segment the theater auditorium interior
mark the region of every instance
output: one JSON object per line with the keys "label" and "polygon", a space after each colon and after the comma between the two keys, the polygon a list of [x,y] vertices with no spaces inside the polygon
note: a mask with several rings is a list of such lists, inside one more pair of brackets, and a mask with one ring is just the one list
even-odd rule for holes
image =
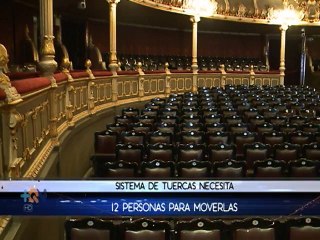
{"label": "theater auditorium interior", "polygon": [[0,202],[0,239],[11,240],[151,240],[320,240],[320,207],[319,203],[320,183],[320,1],[316,0],[7,0],[0,3],[0,92],[1,124],[0,173],[1,177]]}

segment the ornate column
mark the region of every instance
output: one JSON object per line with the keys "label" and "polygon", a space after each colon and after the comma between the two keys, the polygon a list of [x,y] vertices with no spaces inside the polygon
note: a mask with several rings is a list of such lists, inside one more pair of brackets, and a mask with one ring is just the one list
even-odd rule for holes
{"label": "ornate column", "polygon": [[169,64],[167,61],[165,64],[166,79],[165,80],[165,96],[168,97],[169,97],[169,96],[171,92],[171,87],[170,83],[171,73],[169,68]]}
{"label": "ornate column", "polygon": [[110,69],[115,75],[118,68],[117,54],[116,51],[116,10],[117,4],[121,1],[119,0],[107,0],[109,4],[109,15],[110,31],[109,29],[110,37],[110,47],[109,66]]}
{"label": "ornate column", "polygon": [[50,114],[50,124],[49,133],[52,140],[57,146],[59,143],[57,138],[58,134],[57,127],[57,107],[56,90],[57,86],[55,78],[54,79],[53,74],[57,68],[57,63],[54,59],[55,55],[53,30],[53,0],[40,0],[40,28],[41,46],[39,67],[42,75],[47,77],[51,80],[51,84],[52,88],[49,94]]}
{"label": "ornate column", "polygon": [[280,84],[283,85],[284,85],[285,67],[285,53],[286,35],[286,30],[288,29],[288,25],[281,25],[280,29],[281,33],[281,38],[280,55],[280,68],[279,66],[280,74]]}
{"label": "ornate column", "polygon": [[54,39],[53,32],[53,0],[40,0],[40,31],[41,43],[40,60],[39,64],[40,70],[42,75],[50,78],[53,87],[57,86],[56,85],[56,81],[53,77],[53,74],[57,67],[56,61],[54,60],[55,54],[54,44],[53,39]]}
{"label": "ornate column", "polygon": [[199,20],[200,22],[200,17],[198,16],[192,16],[190,19],[190,20],[192,23],[192,64],[191,66],[194,73],[196,73],[198,69],[197,58],[197,40],[198,24]]}

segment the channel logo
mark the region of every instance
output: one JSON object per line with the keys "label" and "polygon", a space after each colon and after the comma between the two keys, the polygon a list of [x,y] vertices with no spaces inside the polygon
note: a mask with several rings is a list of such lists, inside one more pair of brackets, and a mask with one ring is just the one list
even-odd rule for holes
{"label": "channel logo", "polygon": [[29,202],[27,203],[39,203],[39,193],[38,189],[34,188],[30,188],[29,191],[25,190],[24,189],[24,193],[19,196],[24,200],[25,203]]}
{"label": "channel logo", "polygon": [[46,188],[41,194],[39,190],[34,187],[33,187],[28,190],[29,191],[25,190],[20,196],[20,198],[22,198],[24,203],[23,207],[23,211],[27,213],[29,213],[33,212],[34,207],[33,204],[38,204],[40,200],[47,197]]}
{"label": "channel logo", "polygon": [[47,193],[45,188],[42,193],[37,189],[34,187],[33,187],[28,190],[29,191],[25,190],[20,196],[20,198],[22,198],[25,204],[26,203],[39,203],[41,197],[42,198],[47,198]]}

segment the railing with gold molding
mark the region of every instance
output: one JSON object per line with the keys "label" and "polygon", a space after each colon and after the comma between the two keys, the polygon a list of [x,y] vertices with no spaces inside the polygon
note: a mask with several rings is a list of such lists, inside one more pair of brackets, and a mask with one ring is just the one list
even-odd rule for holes
{"label": "railing with gold molding", "polygon": [[[11,80],[1,71],[1,77],[2,81],[0,87],[3,91],[0,95],[2,129],[1,130],[2,145],[1,166],[1,178],[11,178],[36,178],[45,164],[54,147],[59,145],[60,138],[64,132],[77,124],[81,119],[88,118],[93,114],[115,106],[141,101],[146,101],[154,97],[165,97],[172,93],[181,93],[191,91],[197,91],[197,87],[223,87],[227,84],[236,85],[241,84],[248,85],[252,84],[261,85],[280,85],[280,73],[269,73],[239,72],[226,73],[222,65],[220,71],[194,73],[187,71],[169,71],[167,63],[165,71],[153,72],[143,72],[139,64],[136,72],[119,72],[115,75],[107,71],[90,71],[91,62],[87,60],[86,65],[86,70],[70,72],[66,70],[53,76],[57,83],[57,87],[51,86],[49,78],[43,77],[16,80]],[[6,65],[7,61],[1,61],[0,66],[1,70]],[[6,54],[5,49],[2,45],[2,59]]]}

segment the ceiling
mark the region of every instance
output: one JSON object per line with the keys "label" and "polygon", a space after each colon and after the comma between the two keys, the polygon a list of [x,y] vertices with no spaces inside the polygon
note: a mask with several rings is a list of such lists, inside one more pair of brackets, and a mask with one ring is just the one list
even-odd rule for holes
{"label": "ceiling", "polygon": [[[201,18],[198,30],[204,32],[215,32],[253,34],[279,34],[279,26],[275,25],[261,24],[253,24],[254,21],[248,21],[243,18],[230,18],[232,12],[236,12],[236,10],[242,4],[246,6],[247,11],[252,12],[257,7],[259,12],[272,6],[277,7],[282,6],[282,0],[216,0],[218,4],[218,8],[221,13],[226,10],[226,2],[229,2],[229,15],[224,17],[212,18]],[[137,0],[140,4],[133,2],[135,0],[121,0],[117,7],[117,24],[122,25],[129,25],[156,28],[165,28],[176,29],[186,31],[191,31],[191,23],[189,20],[190,16],[183,14],[178,14],[174,11],[170,11],[170,5],[168,9],[162,7],[157,9],[152,6],[147,6],[146,2],[153,2],[151,1]],[[109,8],[107,0],[86,0],[86,8],[81,10],[78,6],[82,0],[53,0],[55,14],[76,18],[86,18],[94,21],[109,22]],[[288,34],[299,34],[302,28],[305,28],[307,34],[320,34],[319,23],[313,24],[307,23],[306,26],[289,27]],[[38,8],[39,0],[16,0],[16,2],[33,5]],[[155,1],[169,2],[173,0],[156,0]],[[297,3],[300,0],[291,0]],[[179,0],[174,1],[179,3]]]}

